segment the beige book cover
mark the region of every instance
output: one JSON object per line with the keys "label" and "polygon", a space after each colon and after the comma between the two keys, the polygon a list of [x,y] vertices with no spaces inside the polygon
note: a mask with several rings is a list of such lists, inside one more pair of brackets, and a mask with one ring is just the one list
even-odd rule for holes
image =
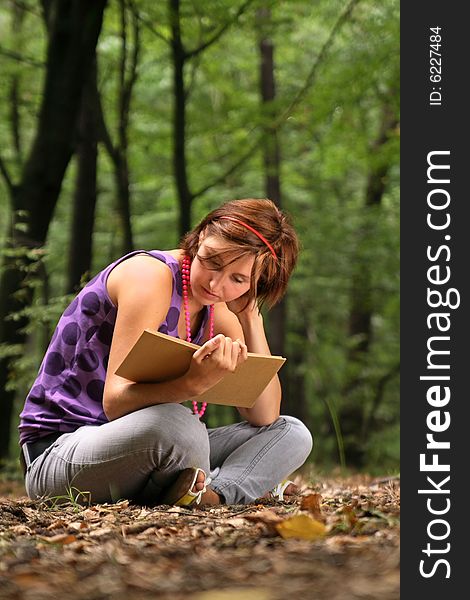
{"label": "beige book cover", "polygon": [[[154,331],[146,329],[141,335],[117,370],[116,374],[132,381],[140,383],[162,382],[182,376],[189,368],[192,355],[201,346]],[[249,408],[253,406],[257,398],[282,366],[286,359],[279,356],[264,355],[252,353],[248,353],[248,359],[238,367],[234,373],[229,373],[213,387],[196,398],[199,402],[205,401],[209,403]]]}

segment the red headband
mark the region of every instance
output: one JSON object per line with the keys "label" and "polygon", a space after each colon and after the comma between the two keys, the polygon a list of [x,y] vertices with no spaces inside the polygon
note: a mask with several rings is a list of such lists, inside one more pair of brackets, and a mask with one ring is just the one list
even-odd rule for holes
{"label": "red headband", "polygon": [[242,221],[236,218],[228,216],[222,216],[218,218],[232,221],[240,224],[254,233],[258,238],[262,240],[269,249],[274,258],[277,260],[277,256],[271,244],[267,241],[265,237],[255,229],[249,225]]}

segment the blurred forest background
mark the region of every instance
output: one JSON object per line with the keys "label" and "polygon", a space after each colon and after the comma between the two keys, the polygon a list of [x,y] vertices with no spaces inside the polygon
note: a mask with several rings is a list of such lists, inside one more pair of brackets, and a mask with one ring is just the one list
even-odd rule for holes
{"label": "blurred forest background", "polygon": [[[399,469],[399,0],[270,0],[165,0],[3,0],[0,11],[0,459],[16,458],[18,415],[58,319],[74,292],[99,270],[131,249],[176,248],[180,235],[221,202],[234,198],[269,197],[291,215],[302,242],[302,253],[286,299],[266,317],[272,351],[289,357],[282,373],[284,391],[283,412],[300,417],[316,437],[312,460],[324,469],[340,464],[381,472]],[[224,424],[235,418],[231,408],[211,406],[206,418],[209,426]]]}

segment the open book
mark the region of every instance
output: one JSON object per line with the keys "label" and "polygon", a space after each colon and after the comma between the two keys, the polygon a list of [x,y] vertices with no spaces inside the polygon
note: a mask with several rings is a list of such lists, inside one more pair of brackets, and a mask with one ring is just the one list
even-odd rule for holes
{"label": "open book", "polygon": [[[117,375],[138,383],[162,382],[180,377],[187,371],[190,365],[192,355],[201,346],[154,331],[146,329],[131,349],[122,363],[116,371]],[[246,361],[238,366],[234,373],[229,373],[213,387],[196,398],[200,402],[204,401],[210,403],[250,408],[287,359],[277,356],[249,353]]]}

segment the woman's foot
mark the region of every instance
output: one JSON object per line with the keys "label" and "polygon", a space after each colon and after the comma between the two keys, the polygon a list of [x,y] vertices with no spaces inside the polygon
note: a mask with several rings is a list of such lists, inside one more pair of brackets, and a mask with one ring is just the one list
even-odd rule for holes
{"label": "woman's foot", "polygon": [[201,505],[219,505],[223,503],[220,496],[213,490],[208,487],[206,490],[206,492],[202,495],[201,500]]}
{"label": "woman's foot", "polygon": [[284,496],[294,496],[298,494],[299,494],[300,490],[299,485],[298,487],[295,483],[291,482],[283,492]]}
{"label": "woman's foot", "polygon": [[[291,481],[285,481],[280,484],[273,489],[263,495],[262,498],[271,498],[281,500],[286,496],[297,496],[300,492],[300,488],[296,484]],[[284,487],[285,484],[287,484],[285,488]]]}
{"label": "woman's foot", "polygon": [[165,504],[181,506],[190,506],[198,504],[208,504],[212,505],[221,503],[221,499],[216,492],[206,487],[205,483],[206,479],[206,475],[202,469],[194,468],[186,468],[181,471],[175,481],[165,492],[159,502]]}
{"label": "woman's foot", "polygon": [[[219,495],[215,491],[208,487],[207,487],[205,492],[202,495],[200,505],[216,505],[221,504],[221,499]],[[203,471],[199,471],[196,482],[192,489],[195,494],[199,491],[204,489],[205,481],[205,475]]]}
{"label": "woman's foot", "polygon": [[160,504],[165,504],[181,506],[190,506],[194,504],[199,504],[205,488],[204,484],[205,480],[205,474],[202,469],[190,467],[181,470],[176,479],[171,486],[167,488],[160,499]]}

